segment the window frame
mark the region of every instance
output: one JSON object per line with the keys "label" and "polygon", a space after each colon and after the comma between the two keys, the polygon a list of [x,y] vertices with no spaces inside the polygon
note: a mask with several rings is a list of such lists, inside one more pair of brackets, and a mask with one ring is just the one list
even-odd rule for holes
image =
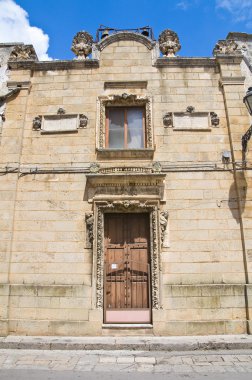
{"label": "window frame", "polygon": [[[130,149],[145,149],[146,147],[146,110],[144,106],[138,105],[115,106],[111,105],[113,106],[108,106],[105,111],[106,115],[105,130],[105,149],[125,150]],[[124,130],[123,137],[124,135],[123,143],[123,147],[121,148],[111,148],[109,145],[110,123],[109,114],[111,110],[115,110],[118,109],[123,109],[124,111],[124,119],[123,126]],[[134,108],[136,109],[140,109],[142,112],[142,130],[143,146],[134,148],[129,148],[128,145],[129,144],[128,139],[128,125],[129,127],[128,118],[128,110],[133,110]]]}
{"label": "window frame", "polygon": [[[96,135],[96,149],[97,159],[111,158],[116,159],[124,158],[133,159],[137,158],[152,159],[154,154],[155,149],[153,133],[152,103],[152,97],[148,95],[140,95],[124,93],[120,95],[115,94],[113,95],[106,95],[98,96],[97,101]],[[106,109],[109,107],[120,107],[118,106],[127,107],[143,107],[145,111],[145,148],[130,148],[118,149],[108,148],[106,144]]]}

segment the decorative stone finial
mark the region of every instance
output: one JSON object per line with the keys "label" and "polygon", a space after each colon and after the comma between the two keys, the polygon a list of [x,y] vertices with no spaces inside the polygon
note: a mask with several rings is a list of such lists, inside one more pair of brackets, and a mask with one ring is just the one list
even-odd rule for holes
{"label": "decorative stone finial", "polygon": [[230,39],[231,40],[220,40],[217,42],[213,51],[213,55],[216,56],[217,54],[221,54],[228,55],[235,54],[239,53],[238,46],[238,45],[235,41]]}
{"label": "decorative stone finial", "polygon": [[38,59],[34,48],[32,45],[16,45],[12,51],[9,59],[11,61],[19,61],[36,60]]}
{"label": "decorative stone finial", "polygon": [[81,60],[85,60],[87,57],[92,51],[93,38],[92,37],[88,32],[84,31],[79,31],[75,36],[73,40],[71,49],[77,57],[76,58],[76,59]]}
{"label": "decorative stone finial", "polygon": [[166,28],[159,36],[159,40],[158,38],[159,43],[159,47],[162,54],[168,57],[174,57],[177,52],[181,49],[181,47],[177,33],[171,30],[167,29]]}

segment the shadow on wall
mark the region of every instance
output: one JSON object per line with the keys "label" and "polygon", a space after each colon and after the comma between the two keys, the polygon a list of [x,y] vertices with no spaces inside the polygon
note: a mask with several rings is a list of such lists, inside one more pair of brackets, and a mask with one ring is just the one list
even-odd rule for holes
{"label": "shadow on wall", "polygon": [[[238,196],[236,188],[235,182],[233,182],[229,190],[229,196],[228,203],[229,207],[234,219],[235,219],[238,224],[240,221],[238,201]],[[243,214],[245,207],[247,191],[247,182],[245,176],[244,171],[240,171],[236,173],[237,177],[237,181],[240,194],[240,200],[241,214]]]}

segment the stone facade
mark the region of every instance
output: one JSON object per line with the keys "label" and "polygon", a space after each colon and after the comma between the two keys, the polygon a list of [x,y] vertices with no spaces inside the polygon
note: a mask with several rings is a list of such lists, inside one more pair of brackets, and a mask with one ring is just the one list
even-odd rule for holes
{"label": "stone facade", "polygon": [[[251,174],[251,150],[242,153],[241,137],[249,127],[249,115],[243,103],[245,78],[241,71],[242,53],[218,48],[213,58],[187,58],[174,56],[180,46],[177,35],[169,32],[165,38],[176,38],[161,49],[164,56],[159,57],[158,42],[139,33],[123,31],[111,34],[100,41],[79,41],[73,49],[78,58],[71,61],[39,62],[30,46],[20,49],[27,53],[9,60],[9,75],[6,81],[9,96],[4,96],[5,112],[0,143],[1,248],[0,253],[0,334],[51,335],[75,336],[108,334],[108,326],[103,324],[104,214],[108,212],[131,213],[146,212],[150,217],[151,290],[152,319],[149,331],[159,335],[241,334],[252,330],[252,244],[251,203],[252,197]],[[146,146],[142,149],[108,149],[105,143],[105,113],[107,105],[122,106],[140,105],[146,109]],[[91,43],[94,56],[89,57]]]}

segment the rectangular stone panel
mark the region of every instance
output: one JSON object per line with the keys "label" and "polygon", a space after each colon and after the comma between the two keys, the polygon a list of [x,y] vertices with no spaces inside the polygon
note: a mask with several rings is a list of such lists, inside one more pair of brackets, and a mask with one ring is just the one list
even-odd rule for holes
{"label": "rectangular stone panel", "polygon": [[54,115],[52,116],[44,116],[43,118],[42,129],[42,133],[64,132],[75,131],[77,130],[77,126],[78,116],[76,115],[66,115],[62,116]]}
{"label": "rectangular stone panel", "polygon": [[189,130],[209,130],[210,126],[209,118],[209,114],[207,112],[203,112],[201,113],[197,112],[197,113],[190,114],[184,113],[174,113],[173,116],[173,123],[174,129]]}

